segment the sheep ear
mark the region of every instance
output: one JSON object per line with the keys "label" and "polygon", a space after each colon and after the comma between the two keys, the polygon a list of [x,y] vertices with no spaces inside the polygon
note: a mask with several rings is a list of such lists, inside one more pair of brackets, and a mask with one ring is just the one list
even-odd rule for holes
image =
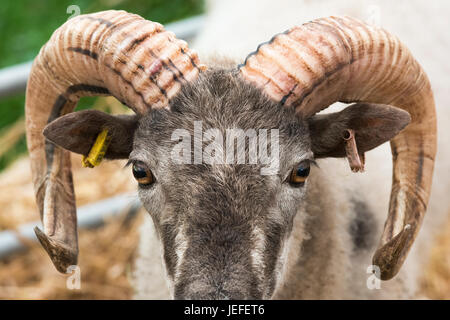
{"label": "sheep ear", "polygon": [[63,116],[49,123],[44,129],[43,133],[46,138],[53,143],[63,148],[76,153],[87,155],[94,143],[98,135],[103,129],[107,129],[111,139],[104,158],[113,159],[123,159],[128,157],[132,149],[134,132],[138,124],[138,115],[123,115],[113,116],[97,110],[86,110],[84,111],[74,112]]}
{"label": "sheep ear", "polygon": [[392,106],[379,104],[358,103],[350,106],[340,112],[313,116],[308,120],[312,145],[312,150],[316,158],[333,157],[342,157],[346,156],[346,140],[349,130],[353,131],[358,153],[362,155],[366,152],[393,138],[397,134],[408,125],[411,119],[408,112]]}

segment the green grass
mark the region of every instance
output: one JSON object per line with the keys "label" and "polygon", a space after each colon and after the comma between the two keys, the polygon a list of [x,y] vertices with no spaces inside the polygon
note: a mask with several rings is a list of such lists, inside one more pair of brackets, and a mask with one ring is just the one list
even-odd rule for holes
{"label": "green grass", "polygon": [[[33,0],[9,1],[3,1],[0,7],[0,62],[0,68],[32,60],[37,54],[42,45],[49,39],[52,33],[70,17],[72,13],[67,13],[67,8],[71,5],[78,5],[82,14],[110,9],[121,9],[138,14],[150,20],[159,22],[164,24],[202,13],[204,5],[204,0],[102,0],[95,1],[83,0],[44,0],[37,1]],[[13,123],[24,114],[24,93],[0,101],[0,130]],[[7,154],[0,158],[0,171],[20,155],[26,152],[25,140],[21,139]],[[86,108],[96,100],[91,98],[81,101],[80,108]]]}

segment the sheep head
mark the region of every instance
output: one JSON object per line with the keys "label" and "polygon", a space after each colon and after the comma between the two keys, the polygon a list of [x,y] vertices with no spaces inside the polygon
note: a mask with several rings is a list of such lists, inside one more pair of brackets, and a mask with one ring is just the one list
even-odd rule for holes
{"label": "sheep head", "polygon": [[[36,59],[27,90],[27,130],[36,195],[44,225],[44,233],[37,229],[37,234],[58,269],[63,272],[68,265],[75,264],[77,255],[76,218],[68,150],[86,155],[100,131],[107,128],[111,135],[106,159],[128,158],[139,185],[139,197],[151,215],[164,249],[164,260],[175,298],[268,298],[273,294],[283,264],[282,253],[292,228],[293,219],[304,198],[310,166],[316,158],[346,156],[345,133],[351,130],[359,155],[390,139],[393,152],[394,176],[390,210],[380,246],[375,255],[375,264],[381,268],[381,279],[389,279],[397,273],[419,229],[427,204],[433,168],[436,134],[433,96],[426,75],[401,43],[383,30],[371,27],[351,18],[332,18],[322,19],[291,29],[260,46],[238,69],[205,71],[185,44],[164,31],[160,26],[124,12],[108,11],[74,18],[58,29]],[[224,148],[217,144],[208,162],[196,161],[196,152],[203,154],[213,137],[226,137],[228,129],[242,129],[237,138],[245,136],[241,152],[250,162],[252,151],[248,129],[259,133],[276,129],[278,138],[268,143],[271,155],[278,154],[276,171],[263,175],[264,163],[232,162],[227,162]],[[71,113],[80,95],[111,94],[137,112],[135,116],[111,116],[94,110]],[[338,113],[322,115],[314,114],[336,101],[359,102]],[[205,141],[196,139],[195,125],[200,123],[210,137]],[[174,148],[184,136],[193,138],[184,145],[185,149],[174,157]],[[410,122],[410,126],[398,134]]]}

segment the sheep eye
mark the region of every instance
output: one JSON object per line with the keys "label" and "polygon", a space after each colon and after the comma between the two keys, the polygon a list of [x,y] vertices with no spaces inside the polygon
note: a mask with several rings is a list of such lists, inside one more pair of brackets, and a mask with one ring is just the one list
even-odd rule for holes
{"label": "sheep eye", "polygon": [[310,172],[310,166],[309,162],[302,162],[296,167],[292,170],[289,181],[290,184],[295,187],[298,187],[303,186]]}
{"label": "sheep eye", "polygon": [[138,162],[137,162],[135,163],[134,163],[132,168],[133,174],[139,185],[144,186],[148,186],[154,183],[154,178],[152,173],[150,169],[148,169],[146,165],[142,163]]}

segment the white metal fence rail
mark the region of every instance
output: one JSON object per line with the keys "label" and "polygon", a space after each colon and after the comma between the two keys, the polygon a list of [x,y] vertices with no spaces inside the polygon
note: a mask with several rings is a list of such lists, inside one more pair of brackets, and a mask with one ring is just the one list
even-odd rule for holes
{"label": "white metal fence rail", "polygon": [[[84,206],[77,209],[78,226],[81,228],[92,228],[103,224],[105,221],[122,213],[133,216],[141,206],[136,194],[130,193],[126,193]],[[36,221],[37,222],[28,223],[21,226],[15,230],[7,230],[0,233],[0,259],[2,259],[13,253],[25,248],[25,245],[21,239],[37,241],[36,237],[33,230],[35,226],[42,227],[40,222]]]}

